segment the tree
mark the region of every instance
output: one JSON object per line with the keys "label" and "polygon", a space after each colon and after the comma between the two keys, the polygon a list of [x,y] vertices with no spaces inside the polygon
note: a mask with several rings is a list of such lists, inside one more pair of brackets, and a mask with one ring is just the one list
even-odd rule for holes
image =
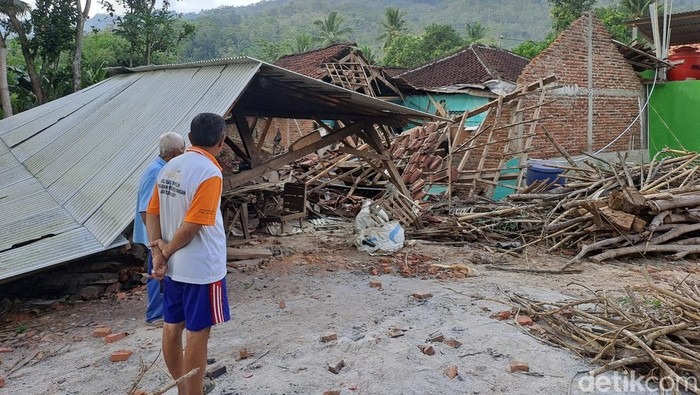
{"label": "tree", "polygon": [[520,55],[530,59],[534,58],[547,48],[553,42],[557,35],[550,33],[545,39],[544,41],[534,41],[530,40],[523,42],[511,50],[512,52]]}
{"label": "tree", "polygon": [[319,38],[323,45],[328,45],[340,42],[346,40],[346,35],[352,33],[352,29],[342,27],[344,20],[337,12],[333,11],[327,17],[322,20],[316,20],[312,23],[320,28]]}
{"label": "tree", "polygon": [[405,13],[401,11],[398,7],[387,7],[385,10],[385,21],[381,22],[382,29],[382,33],[378,38],[385,41],[383,47],[386,49],[393,39],[407,31],[407,24],[405,18]]}
{"label": "tree", "polygon": [[301,33],[295,36],[295,40],[291,48],[293,53],[301,53],[306,52],[312,49],[314,40],[312,36],[308,33]]}
{"label": "tree", "polygon": [[552,27],[555,32],[559,33],[566,29],[572,22],[580,17],[584,12],[592,10],[597,0],[548,0],[551,7],[550,13],[552,18]]}
{"label": "tree", "polygon": [[472,44],[483,43],[486,38],[487,28],[483,26],[480,22],[476,22],[472,24],[466,22],[466,40],[467,44]]}
{"label": "tree", "polygon": [[26,23],[20,20],[22,16],[29,12],[29,6],[26,2],[18,0],[0,0],[0,14],[5,15],[8,19],[10,28],[16,35],[21,47],[22,54],[26,64],[27,72],[31,82],[32,90],[36,98],[38,104],[44,104],[46,100],[41,83],[41,78],[36,69],[35,62],[36,51],[32,50],[32,46],[27,34],[31,27],[31,23]]}
{"label": "tree", "polygon": [[112,17],[115,11],[115,5],[123,7],[126,11],[124,15],[116,17],[116,26],[115,33],[125,38],[130,44],[130,66],[146,64],[151,64],[156,54],[166,55],[171,54],[178,50],[180,42],[184,39],[194,34],[194,25],[188,23],[176,24],[182,16],[174,14],[169,10],[170,0],[163,0],[159,9],[156,0],[99,0]]}
{"label": "tree", "polygon": [[616,40],[624,43],[628,43],[633,39],[629,28],[624,23],[631,18],[618,6],[612,5],[607,7],[598,8],[594,11],[596,16]]}
{"label": "tree", "polygon": [[[0,29],[0,102],[3,113],[3,117],[6,118],[13,115],[12,105],[9,88],[8,77],[7,50],[7,39],[11,32],[9,20],[7,17],[7,12],[13,12],[8,9],[14,5],[6,3],[12,3],[14,2],[0,0]],[[26,13],[26,8],[22,11]]]}
{"label": "tree", "polygon": [[636,19],[645,18],[649,16],[649,6],[653,0],[622,0],[620,6],[621,9],[626,15],[629,19]]}
{"label": "tree", "polygon": [[[70,82],[71,78],[69,70],[70,65],[65,60],[61,63],[62,56],[73,51],[75,42],[75,31],[78,16],[77,10],[72,1],[52,0],[36,0],[35,5],[31,12],[31,22],[26,24],[31,27],[32,35],[30,41],[31,52],[40,59],[40,67],[39,72],[43,85],[44,93],[49,100],[62,96],[72,91]],[[68,79],[65,74],[69,74]]]}
{"label": "tree", "polygon": [[84,21],[89,18],[89,13],[91,4],[91,0],[85,0],[85,6],[83,9],[80,0],[75,0],[75,2],[77,13],[77,20],[75,32],[75,45],[72,64],[73,78],[73,91],[76,92],[81,89],[82,76],[81,75],[82,61],[83,39]]}
{"label": "tree", "polygon": [[377,62],[377,55],[375,49],[374,49],[368,45],[360,45],[359,49],[362,54],[369,64],[376,64]]}
{"label": "tree", "polygon": [[452,26],[448,25],[431,24],[425,27],[424,33],[419,36],[408,34],[404,34],[395,38],[385,50],[384,65],[392,67],[414,67],[445,56],[454,52],[464,46],[464,41],[456,30]]}
{"label": "tree", "polygon": [[421,50],[421,37],[411,34],[405,34],[397,37],[393,40],[385,50],[385,55],[383,61],[383,65],[391,67],[404,67],[408,68],[420,65],[425,62],[426,57]]}

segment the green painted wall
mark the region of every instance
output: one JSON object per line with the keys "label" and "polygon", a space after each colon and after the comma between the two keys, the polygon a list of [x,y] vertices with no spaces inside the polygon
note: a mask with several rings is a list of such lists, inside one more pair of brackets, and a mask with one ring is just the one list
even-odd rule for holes
{"label": "green painted wall", "polygon": [[698,130],[700,126],[700,81],[675,81],[655,86],[650,100],[648,113],[649,119],[649,154],[652,156],[666,147],[694,151],[700,151],[700,134]]}
{"label": "green painted wall", "polygon": [[[483,97],[472,96],[467,94],[431,94],[434,100],[439,103],[444,100],[444,105],[448,112],[461,113],[481,106],[487,103],[490,99]],[[403,105],[410,108],[434,114],[436,109],[430,100],[427,95],[417,95],[413,96],[406,96]],[[468,119],[466,123],[467,128],[471,126],[476,127],[482,122],[487,112],[484,112]]]}

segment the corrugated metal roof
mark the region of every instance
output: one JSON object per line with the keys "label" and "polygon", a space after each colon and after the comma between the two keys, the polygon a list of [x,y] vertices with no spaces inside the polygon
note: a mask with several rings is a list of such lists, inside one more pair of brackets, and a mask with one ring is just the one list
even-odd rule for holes
{"label": "corrugated metal roof", "polygon": [[316,95],[326,93],[343,96],[342,110],[348,105],[356,105],[363,117],[410,117],[425,118],[431,115],[373,99],[249,58],[236,58],[186,64],[113,69],[114,76],[87,89],[0,121],[0,281],[98,252],[126,242],[120,234],[133,221],[137,184],[141,173],[157,153],[158,136],[168,130],[186,136],[192,118],[201,111],[226,115],[255,79],[263,75],[298,87],[307,86]]}
{"label": "corrugated metal roof", "polygon": [[[670,15],[670,45],[679,45],[700,43],[700,11],[690,11],[688,12],[678,13]],[[653,42],[653,32],[651,18],[646,18],[627,22],[627,26],[634,26],[638,27],[640,34],[648,38]],[[659,26],[663,27],[663,16],[659,16]]]}

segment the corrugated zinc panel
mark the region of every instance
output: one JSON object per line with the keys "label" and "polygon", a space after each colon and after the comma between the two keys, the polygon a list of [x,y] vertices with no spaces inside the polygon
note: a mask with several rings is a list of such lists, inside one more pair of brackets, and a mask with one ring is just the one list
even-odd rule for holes
{"label": "corrugated zinc panel", "polygon": [[[106,104],[90,115],[74,127],[64,132],[61,137],[56,139],[44,148],[24,161],[24,165],[46,186],[50,185],[85,155],[95,143],[106,137],[111,131],[118,130],[120,125],[136,110],[133,106],[133,97],[136,91],[146,89],[157,89],[157,83],[154,79],[152,84],[147,85],[134,83],[129,86]],[[61,163],[63,166],[53,166],[54,163]],[[122,138],[127,139],[129,134],[124,134]],[[119,78],[134,78],[126,75]]]}
{"label": "corrugated zinc panel", "polygon": [[17,165],[2,169],[0,169],[0,189],[7,187],[27,179],[33,178],[32,174],[23,166],[21,164],[17,164]]}
{"label": "corrugated zinc panel", "polygon": [[0,226],[4,227],[20,219],[61,207],[55,201],[45,190],[27,195],[22,198],[3,203],[4,199],[0,201]]}
{"label": "corrugated zinc panel", "polygon": [[52,235],[57,235],[81,227],[63,207],[59,206],[48,211],[36,213],[16,220],[0,227],[0,251],[9,249],[14,245]]}
{"label": "corrugated zinc panel", "polygon": [[55,111],[40,116],[11,131],[5,133],[2,137],[6,144],[11,148],[26,140],[54,124],[67,117],[71,117],[75,115],[74,113],[88,104],[95,102],[99,103],[98,99],[103,95],[108,94],[112,89],[112,84],[101,84],[93,89],[83,92],[70,102],[64,105]]}
{"label": "corrugated zinc panel", "polygon": [[[113,133],[101,142],[87,155],[49,188],[52,194],[59,199],[81,224],[109,197],[112,191],[116,190],[127,177],[133,173],[158,144],[158,136],[168,131],[175,131],[183,134],[187,129],[176,123],[182,119],[186,106],[179,107],[174,105],[174,98],[190,95],[201,80],[191,77],[196,73],[197,69],[185,69],[181,70],[169,70],[162,89],[152,96],[144,98],[153,104],[148,105],[149,111],[136,112],[123,127],[131,131],[129,139],[125,139],[117,133]],[[84,174],[82,185],[77,189],[65,181],[74,179]]]}
{"label": "corrugated zinc panel", "polygon": [[83,95],[87,95],[94,89],[96,89],[103,85],[107,80],[106,80],[99,83],[72,94],[52,101],[37,107],[16,114],[11,117],[0,120],[0,137],[4,137],[4,135],[34,120],[45,116],[49,116],[55,111],[61,111],[62,108],[72,102],[80,99]]}
{"label": "corrugated zinc panel", "polygon": [[45,129],[38,135],[23,142],[13,148],[13,152],[19,161],[23,162],[30,157],[45,148],[46,148],[56,140],[65,136],[68,141],[78,138],[73,131],[73,128],[87,125],[99,118],[94,116],[101,108],[118,95],[131,84],[140,78],[141,76],[132,75],[127,77],[113,80],[108,84],[104,85],[105,91],[100,95],[92,100],[80,103],[82,107],[68,116],[57,121],[52,126]]}
{"label": "corrugated zinc panel", "polygon": [[[29,195],[33,194],[40,191],[45,191],[43,187],[36,179],[32,177],[7,187],[0,189],[0,206],[15,200],[24,199]],[[5,206],[10,210],[9,206]]]}
{"label": "corrugated zinc panel", "polygon": [[102,251],[106,249],[90,233],[87,229],[82,227],[53,237],[40,240],[27,245],[0,253],[0,280],[13,277],[45,268],[64,262]]}
{"label": "corrugated zinc panel", "polygon": [[[182,96],[172,103],[172,107],[187,110],[181,113],[177,124],[173,125],[171,130],[178,131],[187,131],[192,118],[197,114],[203,112],[213,112],[223,115],[240,95],[256,73],[258,64],[243,63],[228,66],[223,70],[219,67],[203,67],[197,77],[204,80],[193,85],[191,95]],[[140,172],[136,171],[124,183],[84,224],[103,244],[111,242],[133,219],[133,211],[137,184]],[[208,85],[203,81],[209,81],[213,77],[218,77]],[[157,135],[152,137],[157,140]]]}

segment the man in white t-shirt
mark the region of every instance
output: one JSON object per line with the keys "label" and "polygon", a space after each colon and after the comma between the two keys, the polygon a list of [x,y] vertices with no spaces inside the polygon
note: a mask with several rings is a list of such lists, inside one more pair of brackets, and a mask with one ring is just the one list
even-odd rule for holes
{"label": "man in white t-shirt", "polygon": [[[146,224],[153,254],[153,273],[156,278],[162,278],[164,302],[163,353],[167,367],[174,378],[181,377],[195,368],[199,368],[198,373],[178,385],[179,394],[195,395],[203,393],[203,380],[206,368],[207,347],[211,326],[228,321],[230,317],[226,287],[226,239],[220,207],[222,187],[221,169],[215,158],[220,152],[224,143],[226,123],[221,116],[210,113],[201,113],[191,121],[189,137],[191,145],[184,154],[173,159],[165,165],[159,174],[152,198],[147,209]],[[186,328],[186,346],[183,354],[182,335]]]}

